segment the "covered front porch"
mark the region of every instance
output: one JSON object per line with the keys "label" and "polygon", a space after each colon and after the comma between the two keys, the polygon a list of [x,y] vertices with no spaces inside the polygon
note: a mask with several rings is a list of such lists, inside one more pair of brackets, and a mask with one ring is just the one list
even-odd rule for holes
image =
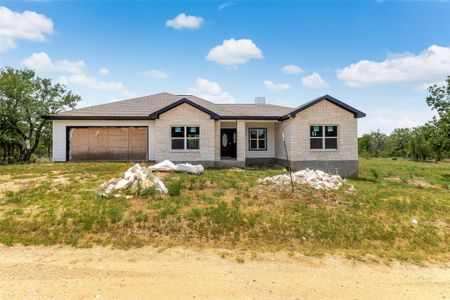
{"label": "covered front porch", "polygon": [[273,165],[275,157],[275,129],[276,125],[280,121],[270,120],[218,120],[216,126],[216,154],[218,166],[223,167],[237,166],[254,165]]}

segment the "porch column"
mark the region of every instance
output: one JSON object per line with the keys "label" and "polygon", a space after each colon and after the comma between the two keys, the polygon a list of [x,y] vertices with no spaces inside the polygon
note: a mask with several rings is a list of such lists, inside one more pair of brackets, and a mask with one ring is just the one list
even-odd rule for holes
{"label": "porch column", "polygon": [[220,161],[221,157],[221,122],[220,120],[216,120],[214,123],[215,129],[215,135],[214,133],[215,140],[214,144],[215,144],[214,150],[215,154],[215,159],[216,161]]}
{"label": "porch column", "polygon": [[245,125],[245,121],[243,120],[237,120],[237,125],[236,123],[237,132],[236,130],[237,136],[237,161],[244,162],[245,162],[245,144],[246,138]]}

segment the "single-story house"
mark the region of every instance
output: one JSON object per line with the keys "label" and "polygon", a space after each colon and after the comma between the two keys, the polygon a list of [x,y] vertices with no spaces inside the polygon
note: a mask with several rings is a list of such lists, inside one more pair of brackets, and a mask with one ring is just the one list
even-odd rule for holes
{"label": "single-story house", "polygon": [[48,116],[53,122],[53,161],[109,160],[114,161],[164,161],[200,163],[208,167],[243,166],[257,164],[285,164],[287,153],[294,169],[312,168],[347,175],[357,175],[358,169],[357,120],[366,114],[328,95],[322,96],[296,108],[267,104],[264,97],[257,97],[254,104],[217,104],[192,95],[174,95],[166,92],[153,95],[71,110]]}

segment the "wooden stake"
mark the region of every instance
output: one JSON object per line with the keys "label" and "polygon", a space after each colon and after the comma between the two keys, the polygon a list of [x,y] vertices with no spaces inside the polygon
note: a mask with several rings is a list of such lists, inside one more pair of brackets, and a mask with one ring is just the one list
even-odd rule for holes
{"label": "wooden stake", "polygon": [[290,192],[294,193],[295,189],[295,187],[293,179],[291,164],[289,158],[288,153],[287,146],[285,138],[284,132],[282,132],[282,136],[284,144],[285,151],[288,167],[288,171],[290,176],[292,191]]}

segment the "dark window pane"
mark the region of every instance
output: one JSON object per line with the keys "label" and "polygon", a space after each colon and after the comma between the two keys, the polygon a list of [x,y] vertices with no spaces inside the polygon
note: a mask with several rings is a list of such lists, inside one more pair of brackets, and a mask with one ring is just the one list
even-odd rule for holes
{"label": "dark window pane", "polygon": [[251,140],[250,143],[250,148],[253,149],[257,149],[257,141],[255,140]]}
{"label": "dark window pane", "polygon": [[259,149],[263,150],[264,149],[266,148],[265,144],[265,140],[259,140]]}
{"label": "dark window pane", "polygon": [[337,139],[335,138],[326,138],[325,141],[325,149],[337,149]]}
{"label": "dark window pane", "polygon": [[328,137],[337,137],[337,126],[336,126],[329,125],[325,126],[325,136]]}
{"label": "dark window pane", "polygon": [[172,149],[177,150],[184,150],[184,139],[172,139]]}
{"label": "dark window pane", "polygon": [[311,138],[310,141],[310,149],[320,149],[324,148],[322,146],[323,142],[322,139]]}
{"label": "dark window pane", "polygon": [[259,129],[258,132],[258,137],[261,139],[265,139],[266,135],[266,129]]}
{"label": "dark window pane", "polygon": [[310,126],[310,137],[322,137],[323,135],[323,126],[319,125],[313,125],[315,126]]}
{"label": "dark window pane", "polygon": [[187,149],[199,149],[199,139],[187,139]]}
{"label": "dark window pane", "polygon": [[184,127],[172,127],[171,132],[171,137],[184,137]]}
{"label": "dark window pane", "polygon": [[187,133],[187,137],[199,137],[200,133],[200,131],[199,127],[186,127]]}
{"label": "dark window pane", "polygon": [[255,129],[251,129],[250,132],[250,138],[252,139],[256,139],[257,137],[257,130]]}

